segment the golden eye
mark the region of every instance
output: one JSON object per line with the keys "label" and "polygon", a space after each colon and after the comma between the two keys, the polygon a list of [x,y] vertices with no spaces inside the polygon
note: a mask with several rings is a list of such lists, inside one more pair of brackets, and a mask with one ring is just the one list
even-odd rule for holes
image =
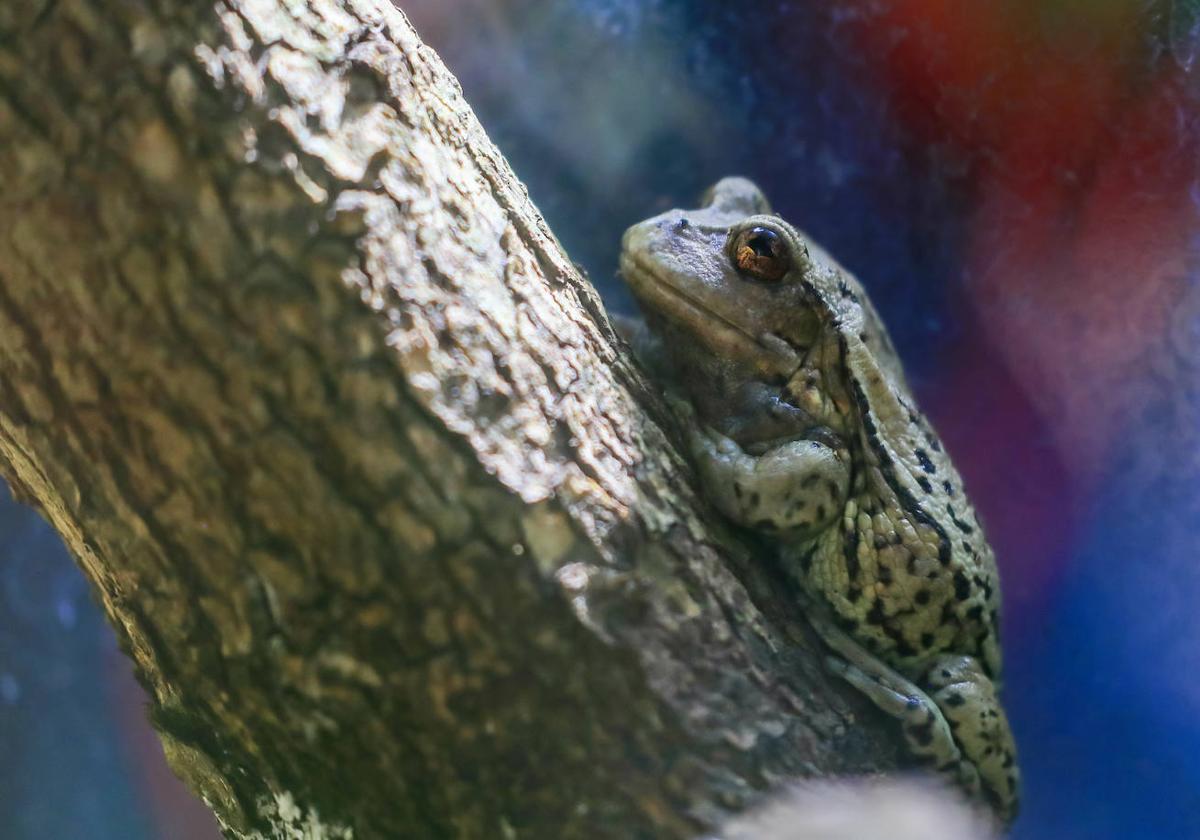
{"label": "golden eye", "polygon": [[774,282],[783,278],[791,268],[792,263],[787,245],[779,234],[767,227],[755,226],[739,232],[735,237],[731,253],[734,263],[739,271],[755,279]]}

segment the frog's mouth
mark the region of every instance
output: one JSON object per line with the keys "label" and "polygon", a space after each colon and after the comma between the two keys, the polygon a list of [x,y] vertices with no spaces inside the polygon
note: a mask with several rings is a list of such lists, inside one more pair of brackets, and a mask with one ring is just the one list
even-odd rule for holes
{"label": "frog's mouth", "polygon": [[655,270],[654,266],[629,253],[622,253],[620,263],[621,274],[635,297],[654,315],[674,322],[716,353],[732,355],[752,363],[764,373],[790,376],[804,363],[801,355],[784,340],[775,336],[756,334],[732,318],[676,285],[669,276]]}

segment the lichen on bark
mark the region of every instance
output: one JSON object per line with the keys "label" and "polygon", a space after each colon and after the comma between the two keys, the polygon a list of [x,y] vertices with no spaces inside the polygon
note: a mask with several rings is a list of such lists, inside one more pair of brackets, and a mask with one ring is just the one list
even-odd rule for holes
{"label": "lichen on bark", "polygon": [[455,80],[394,8],[377,0],[123,4],[88,0],[54,0],[0,8],[0,460],[15,491],[42,509],[78,558],[145,687],[169,758],[233,836],[685,837],[712,826],[786,779],[888,768],[896,759],[887,724],[827,681],[809,636],[767,567],[705,511],[593,289],[575,269],[464,101]]}

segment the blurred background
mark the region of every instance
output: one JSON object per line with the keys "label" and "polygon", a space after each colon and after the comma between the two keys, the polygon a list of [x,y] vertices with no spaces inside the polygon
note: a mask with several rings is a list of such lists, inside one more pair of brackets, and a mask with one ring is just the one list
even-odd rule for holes
{"label": "blurred background", "polygon": [[[466,96],[575,260],[585,266],[612,309],[629,311],[630,301],[614,274],[620,233],[627,225],[672,206],[690,206],[708,184],[725,174],[748,175],[764,186],[779,212],[806,230],[861,278],[892,331],[918,395],[954,454],[998,553],[1005,594],[1006,699],[1021,753],[1026,795],[1015,838],[1200,838],[1200,286],[1200,5],[1192,0],[840,0],[732,4],[719,0],[402,0],[398,3],[462,81]],[[0,505],[0,837],[16,840],[201,840],[218,836],[207,813],[171,777],[145,719],[143,698],[88,594],[87,585],[46,525],[6,499]]]}

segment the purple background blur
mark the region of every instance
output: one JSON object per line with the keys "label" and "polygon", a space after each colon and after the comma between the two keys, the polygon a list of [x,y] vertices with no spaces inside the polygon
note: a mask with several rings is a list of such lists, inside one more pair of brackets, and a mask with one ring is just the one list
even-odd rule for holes
{"label": "purple background blur", "polygon": [[[473,106],[576,261],[584,265],[613,309],[630,309],[614,272],[622,228],[670,206],[690,206],[705,186],[725,174],[747,174],[766,188],[778,211],[813,235],[862,279],[901,349],[918,396],[953,452],[997,549],[1005,592],[1006,695],[1027,785],[1016,838],[1200,838],[1200,218],[1200,36],[1198,3],[1142,0],[865,0],[745,3],[650,0],[400,0],[419,30],[459,77]],[[0,508],[0,836],[11,840],[213,838],[212,822],[168,774],[142,714],[142,698],[75,569],[48,527],[7,501]]]}

